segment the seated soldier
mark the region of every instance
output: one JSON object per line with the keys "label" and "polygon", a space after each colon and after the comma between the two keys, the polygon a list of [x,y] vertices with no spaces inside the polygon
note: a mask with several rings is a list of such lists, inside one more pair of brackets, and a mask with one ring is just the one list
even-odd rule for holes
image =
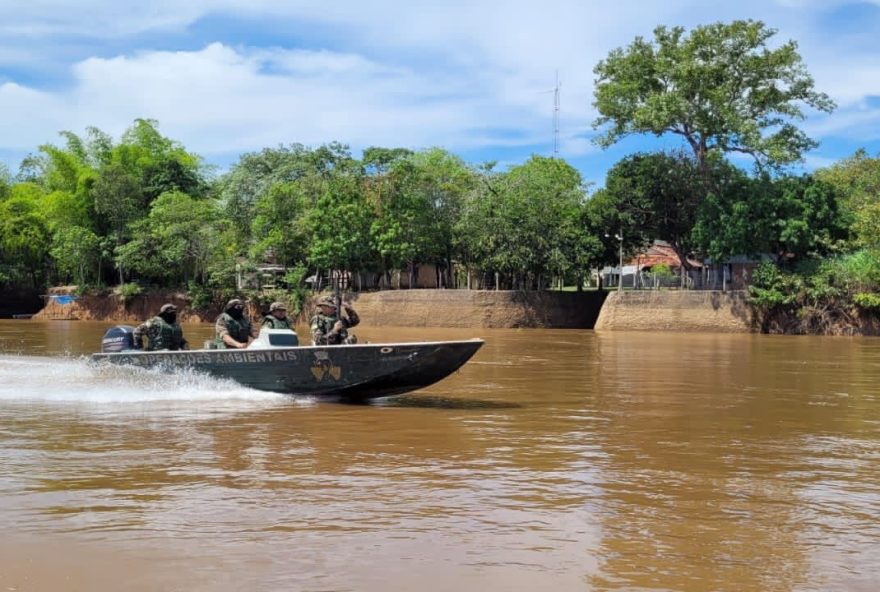
{"label": "seated soldier", "polygon": [[359,324],[360,319],[349,303],[343,303],[343,307],[346,314],[345,318],[338,314],[336,300],[330,295],[320,298],[317,304],[318,312],[311,320],[310,325],[313,345],[328,345],[351,344],[357,343],[357,338],[353,335],[349,335],[347,329]]}
{"label": "seated soldier", "polygon": [[143,323],[136,328],[133,335],[135,347],[143,350],[143,338],[146,334],[148,340],[147,351],[188,349],[188,344],[183,336],[182,329],[177,321],[177,309],[175,305],[169,303],[162,306],[157,316]]}
{"label": "seated soldier", "polygon": [[248,343],[254,335],[251,323],[244,313],[244,303],[239,299],[232,299],[226,305],[222,314],[217,317],[215,324],[215,346],[219,349],[234,348],[239,349],[247,347]]}
{"label": "seated soldier", "polygon": [[280,329],[285,329],[294,330],[294,324],[287,315],[287,307],[281,302],[274,302],[270,305],[269,314],[264,316],[261,323],[261,328]]}

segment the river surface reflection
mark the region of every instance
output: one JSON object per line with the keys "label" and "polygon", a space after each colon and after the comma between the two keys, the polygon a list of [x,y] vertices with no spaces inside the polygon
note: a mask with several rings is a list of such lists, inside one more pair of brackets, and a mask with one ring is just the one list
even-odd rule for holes
{"label": "river surface reflection", "polygon": [[[173,375],[89,367],[81,357],[95,349],[107,323],[0,321],[0,562],[0,589],[21,590],[626,590],[877,590],[880,570],[880,339],[514,330],[358,329],[360,339],[374,341],[484,337],[487,345],[458,373],[427,390],[365,406],[348,406],[263,393],[186,372]],[[194,344],[211,335],[210,325],[189,325],[184,329]]]}

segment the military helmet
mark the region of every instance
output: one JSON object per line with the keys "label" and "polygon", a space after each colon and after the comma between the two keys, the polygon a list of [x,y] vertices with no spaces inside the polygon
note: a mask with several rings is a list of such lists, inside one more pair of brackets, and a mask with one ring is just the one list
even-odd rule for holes
{"label": "military helmet", "polygon": [[238,307],[243,308],[243,302],[239,299],[232,299],[225,305],[224,311],[228,311],[234,308]]}
{"label": "military helmet", "polygon": [[172,313],[176,313],[178,309],[175,305],[170,303],[165,303],[167,304],[162,305],[159,311],[159,314]]}
{"label": "military helmet", "polygon": [[327,306],[336,309],[337,307],[336,299],[332,295],[328,295],[320,298],[317,303],[318,306]]}
{"label": "military helmet", "polygon": [[271,304],[268,311],[273,312],[277,310],[281,310],[286,311],[287,309],[286,305],[279,301],[278,301],[271,303]]}

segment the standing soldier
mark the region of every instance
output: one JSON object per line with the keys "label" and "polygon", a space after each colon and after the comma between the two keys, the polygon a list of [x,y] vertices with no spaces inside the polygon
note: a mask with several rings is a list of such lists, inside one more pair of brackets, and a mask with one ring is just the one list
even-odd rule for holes
{"label": "standing soldier", "polygon": [[252,326],[249,320],[244,314],[244,303],[238,299],[232,299],[226,305],[222,314],[215,321],[215,345],[219,349],[233,348],[237,349],[246,348],[250,339],[254,336]]}
{"label": "standing soldier", "polygon": [[161,307],[158,315],[138,326],[133,333],[135,348],[143,349],[143,338],[146,334],[148,340],[147,351],[188,349],[188,344],[183,335],[182,329],[177,322],[177,309],[175,305],[168,303]]}
{"label": "standing soldier", "polygon": [[360,321],[359,317],[350,304],[346,303],[342,305],[346,313],[346,317],[339,316],[335,299],[330,295],[320,298],[317,305],[319,312],[311,320],[310,325],[313,345],[328,345],[351,344],[358,343],[355,335],[349,335],[347,329],[356,326]]}
{"label": "standing soldier", "polygon": [[287,315],[287,307],[281,302],[274,302],[270,305],[269,314],[263,317],[261,325],[262,328],[279,329],[286,329],[293,330],[294,326],[292,321]]}

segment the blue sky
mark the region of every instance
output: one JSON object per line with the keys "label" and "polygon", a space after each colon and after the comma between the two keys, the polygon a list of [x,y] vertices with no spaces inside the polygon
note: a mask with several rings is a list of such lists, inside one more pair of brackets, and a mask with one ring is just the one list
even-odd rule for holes
{"label": "blue sky", "polygon": [[577,167],[588,181],[601,183],[608,168],[626,154],[642,149],[678,147],[677,140],[632,138],[604,152],[593,145],[592,69],[611,49],[629,44],[636,35],[650,36],[656,24],[687,26],[744,18],[760,19],[779,31],[777,40],[795,39],[818,89],[829,94],[839,105],[832,115],[810,113],[802,126],[822,144],[806,157],[806,169],[824,166],[863,147],[872,155],[880,152],[880,0],[849,2],[834,0],[741,0],[736,3],[692,0],[392,1],[301,2],[294,0],[154,0],[150,2],[122,0],[0,0],[0,161],[15,172],[22,157],[41,144],[60,142],[59,130],[81,133],[91,125],[117,136],[138,116],[157,119],[162,131],[223,170],[244,152],[295,141],[310,145],[336,140],[348,143],[356,153],[368,145],[419,147],[442,146],[473,162],[497,160],[502,167],[522,162],[532,153],[552,155],[553,85],[557,70],[561,81],[560,155]]}

